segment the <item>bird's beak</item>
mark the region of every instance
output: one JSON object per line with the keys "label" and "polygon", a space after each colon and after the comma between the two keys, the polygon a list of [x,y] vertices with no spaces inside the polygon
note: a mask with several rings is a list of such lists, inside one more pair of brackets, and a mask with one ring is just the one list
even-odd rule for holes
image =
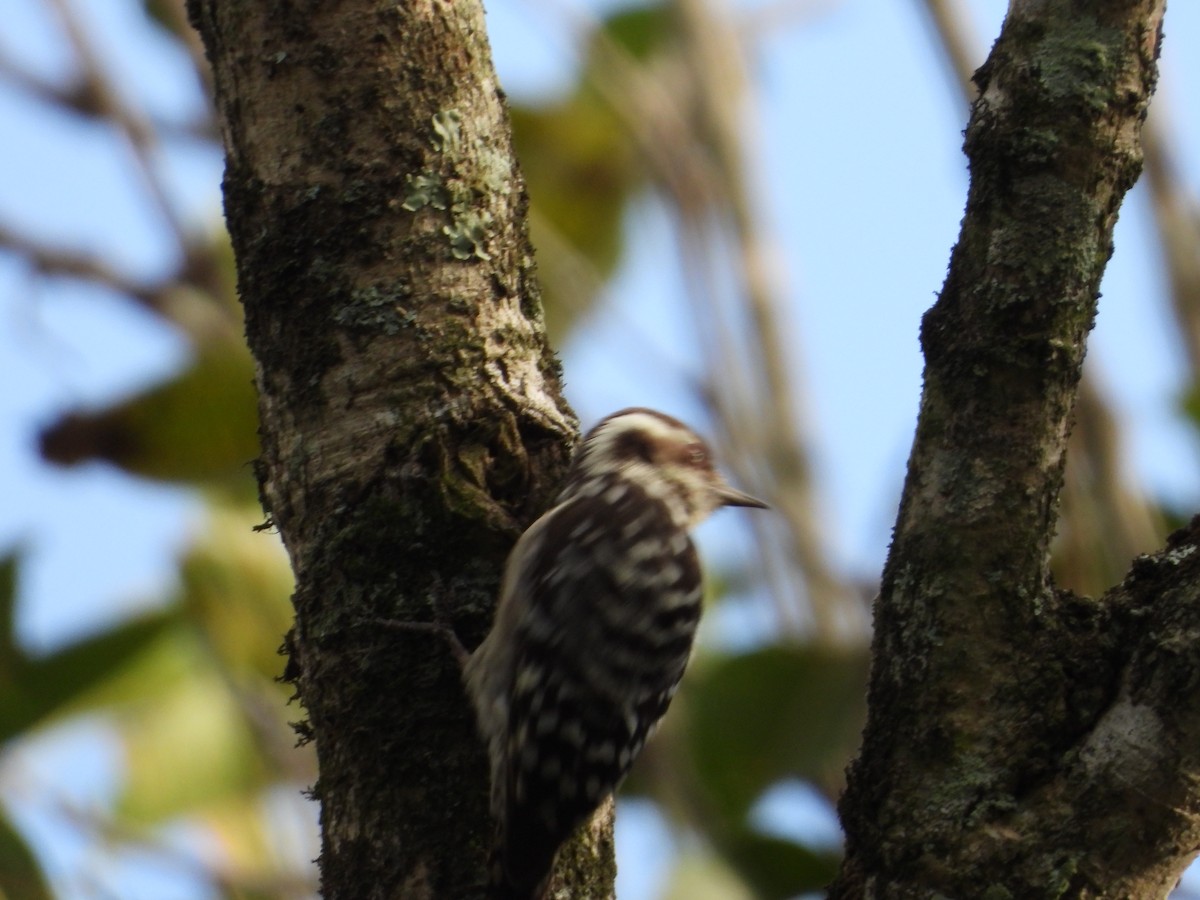
{"label": "bird's beak", "polygon": [[748,507],[764,509],[770,508],[766,503],[750,495],[737,490],[724,483],[714,486],[714,493],[722,506]]}

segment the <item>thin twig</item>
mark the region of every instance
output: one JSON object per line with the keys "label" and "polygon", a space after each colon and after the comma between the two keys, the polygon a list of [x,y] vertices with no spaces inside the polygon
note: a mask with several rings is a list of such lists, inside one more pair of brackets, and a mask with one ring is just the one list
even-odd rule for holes
{"label": "thin twig", "polygon": [[1056,550],[1056,575],[1063,585],[1084,594],[1097,596],[1124,576],[1130,559],[1159,547],[1168,530],[1161,513],[1130,485],[1123,463],[1125,454],[1117,420],[1098,390],[1094,376],[1082,378],[1076,400],[1076,423],[1072,433],[1062,501],[1063,514]]}
{"label": "thin twig", "polygon": [[[777,489],[773,498],[790,527],[790,553],[803,574],[807,598],[817,636],[826,643],[846,638],[846,620],[856,609],[847,586],[832,572],[820,522],[826,521],[814,489],[811,457],[801,425],[803,412],[799,397],[796,341],[790,341],[777,310],[779,299],[786,295],[774,242],[763,227],[746,174],[748,167],[742,135],[762,133],[750,119],[754,119],[743,49],[728,13],[715,13],[711,0],[676,0],[682,20],[703,138],[711,150],[722,201],[717,209],[728,218],[737,257],[736,275],[741,279],[741,309],[756,352],[750,359],[756,396],[751,415],[737,415],[740,404],[726,411],[731,435],[740,440],[739,457],[753,449],[765,452]],[[851,623],[851,633],[858,639],[865,633],[866,622]]]}
{"label": "thin twig", "polygon": [[85,29],[67,0],[47,0],[57,13],[61,24],[77,58],[83,82],[88,92],[96,98],[98,108],[106,118],[115,124],[126,137],[139,169],[144,186],[159,212],[175,237],[181,255],[187,256],[190,241],[182,220],[171,202],[155,161],[157,150],[157,136],[143,115],[122,98],[106,72],[92,46]]}
{"label": "thin twig", "polygon": [[68,277],[97,283],[129,297],[141,305],[162,314],[168,284],[164,282],[152,283],[139,282],[121,273],[97,256],[42,244],[0,223],[0,252],[7,250],[20,255],[36,271],[44,275]]}
{"label": "thin twig", "polygon": [[1164,258],[1169,279],[1173,311],[1188,360],[1193,380],[1200,374],[1200,204],[1181,176],[1167,140],[1164,109],[1155,105],[1143,128],[1144,170],[1151,195],[1154,215],[1159,237],[1159,246]]}
{"label": "thin twig", "polygon": [[[267,896],[290,897],[310,896],[315,889],[313,878],[307,874],[280,872],[258,875],[233,871],[230,866],[202,860],[145,829],[118,820],[93,808],[86,808],[68,799],[50,786],[39,784],[33,773],[23,770],[18,777],[4,779],[8,783],[20,786],[20,798],[27,804],[35,802],[60,814],[65,821],[90,834],[96,846],[135,848],[185,872],[197,879],[211,884],[224,895],[241,896],[246,892]],[[96,879],[93,886],[99,886],[102,880]]]}
{"label": "thin twig", "polygon": [[970,23],[968,16],[959,0],[924,0],[925,6],[932,20],[935,36],[952,70],[951,86],[959,92],[965,108],[974,102],[977,93],[973,80],[974,72],[984,59],[983,48]]}
{"label": "thin twig", "polygon": [[[190,57],[198,77],[202,83],[204,96],[209,103],[214,95],[212,80],[212,73],[199,32],[191,25],[186,8],[186,0],[162,0],[157,6],[165,18],[169,19],[171,31],[180,38]],[[210,124],[215,117],[210,109],[208,119]]]}
{"label": "thin twig", "polygon": [[[0,79],[21,91],[54,108],[67,111],[91,120],[107,120],[105,112],[87,82],[78,78],[65,85],[60,85],[36,75],[23,68],[0,51]],[[218,138],[211,116],[206,116],[202,120],[180,123],[155,117],[149,126],[160,135],[198,141],[214,141]]]}
{"label": "thin twig", "polygon": [[[714,90],[729,91],[729,77],[745,80],[744,65],[731,73],[724,58],[706,55],[702,62],[685,68],[662,63],[652,73],[609,38],[597,21],[572,5],[560,4],[552,11],[569,16],[576,32],[587,34],[593,62],[593,86],[625,127],[680,216],[683,271],[695,309],[707,311],[695,319],[709,371],[720,372],[720,385],[711,385],[706,397],[712,402],[730,451],[725,456],[735,468],[738,460],[767,454],[770,472],[780,485],[775,501],[792,534],[789,550],[804,578],[804,591],[797,591],[782,567],[765,564],[772,543],[760,529],[758,536],[766,570],[772,577],[772,596],[783,622],[795,624],[796,597],[806,595],[817,634],[826,639],[860,629],[836,624],[856,617],[858,606],[848,602],[849,594],[828,568],[812,494],[808,455],[795,421],[799,411],[791,372],[785,364],[772,298],[781,294],[763,263],[772,256],[764,235],[752,226],[755,220],[740,169],[741,151],[714,153],[711,135],[697,133],[696,123],[685,116],[686,98],[708,102],[711,98],[696,98],[696,69],[713,65]],[[766,334],[773,344],[765,353],[756,343],[753,353],[741,353],[737,336],[745,333],[745,320],[726,321],[715,262],[727,231],[731,231],[740,267],[735,277],[755,308],[749,318],[755,340]],[[730,194],[736,191],[744,200],[729,222]],[[719,118],[729,135],[737,130],[724,113]],[[770,423],[769,440],[758,423]]]}

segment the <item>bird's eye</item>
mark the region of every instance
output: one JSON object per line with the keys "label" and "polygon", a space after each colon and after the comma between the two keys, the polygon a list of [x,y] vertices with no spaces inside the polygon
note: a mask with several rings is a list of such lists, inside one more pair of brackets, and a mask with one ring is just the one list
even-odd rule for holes
{"label": "bird's eye", "polygon": [[653,449],[649,441],[641,434],[633,431],[629,431],[619,436],[614,447],[614,454],[617,459],[629,462],[638,461],[653,462]]}
{"label": "bird's eye", "polygon": [[697,444],[693,444],[688,447],[688,458],[691,463],[695,465],[702,465],[708,462],[708,452],[704,446]]}

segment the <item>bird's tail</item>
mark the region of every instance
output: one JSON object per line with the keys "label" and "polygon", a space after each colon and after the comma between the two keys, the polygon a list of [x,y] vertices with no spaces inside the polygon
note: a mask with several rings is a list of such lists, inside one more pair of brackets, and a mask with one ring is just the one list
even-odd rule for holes
{"label": "bird's tail", "polygon": [[495,843],[489,859],[489,883],[488,900],[545,900],[553,871],[558,845],[556,841],[540,841],[518,844],[522,852],[514,852],[514,845],[500,837]]}

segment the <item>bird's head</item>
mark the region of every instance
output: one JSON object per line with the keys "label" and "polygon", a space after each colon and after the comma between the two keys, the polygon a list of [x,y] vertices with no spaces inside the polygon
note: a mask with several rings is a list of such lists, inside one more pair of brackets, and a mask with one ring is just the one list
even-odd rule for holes
{"label": "bird's head", "polygon": [[673,417],[646,408],[627,408],[605,417],[586,434],[576,455],[562,499],[578,494],[588,495],[621,488],[620,484],[632,482],[648,495],[665,503],[680,527],[692,528],[721,506],[767,508],[765,503],[730,486],[716,469],[711,451],[706,442],[687,426]]}

